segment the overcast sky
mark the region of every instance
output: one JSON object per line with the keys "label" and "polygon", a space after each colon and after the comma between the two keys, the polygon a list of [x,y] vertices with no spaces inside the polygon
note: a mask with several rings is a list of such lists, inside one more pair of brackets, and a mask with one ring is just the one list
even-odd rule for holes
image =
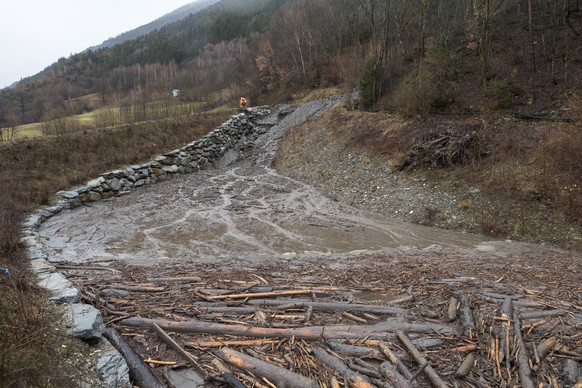
{"label": "overcast sky", "polygon": [[0,0],[0,84],[0,89],[22,78],[34,75],[61,58],[81,52],[87,48],[97,45],[110,38],[150,22],[161,16],[193,1],[194,0]]}

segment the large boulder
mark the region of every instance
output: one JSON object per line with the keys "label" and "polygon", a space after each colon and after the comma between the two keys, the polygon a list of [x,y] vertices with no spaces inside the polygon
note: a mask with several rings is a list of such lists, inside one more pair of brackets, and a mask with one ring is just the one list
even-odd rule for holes
{"label": "large boulder", "polygon": [[91,305],[78,303],[68,305],[69,310],[68,310],[70,322],[70,329],[68,330],[68,334],[74,337],[87,341],[94,341],[101,338],[105,328],[100,312]]}

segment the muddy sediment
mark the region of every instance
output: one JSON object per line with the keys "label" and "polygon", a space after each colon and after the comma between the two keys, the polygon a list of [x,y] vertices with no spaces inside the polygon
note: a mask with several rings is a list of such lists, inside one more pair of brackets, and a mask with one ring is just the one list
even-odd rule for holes
{"label": "muddy sediment", "polygon": [[491,239],[484,236],[453,232],[401,222],[350,207],[325,197],[309,186],[279,174],[271,168],[277,142],[284,132],[334,105],[332,101],[315,102],[295,110],[279,121],[267,118],[262,122],[277,123],[253,144],[237,151],[231,151],[219,166],[194,174],[183,175],[122,197],[96,203],[64,213],[46,222],[40,231],[53,261],[78,261],[87,262],[117,260],[139,265],[149,265],[166,260],[191,260],[199,262],[212,262],[223,259],[236,259],[252,261],[282,256],[347,253],[352,251],[389,249],[407,246],[424,248],[433,245],[470,248]]}

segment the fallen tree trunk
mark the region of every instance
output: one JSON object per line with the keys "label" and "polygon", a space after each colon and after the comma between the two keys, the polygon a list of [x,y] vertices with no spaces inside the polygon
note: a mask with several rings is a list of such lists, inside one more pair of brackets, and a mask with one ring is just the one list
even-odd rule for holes
{"label": "fallen tree trunk", "polygon": [[517,348],[517,358],[519,370],[519,374],[521,386],[525,388],[534,388],[535,386],[531,378],[531,373],[530,362],[522,335],[521,330],[521,320],[518,313],[514,311],[513,315],[514,323],[514,332],[515,340]]}
{"label": "fallen tree trunk", "polygon": [[380,349],[385,356],[389,359],[391,363],[395,365],[397,369],[407,380],[411,379],[413,375],[410,371],[394,353],[384,341],[380,341],[378,345]]}
{"label": "fallen tree trunk", "polygon": [[312,349],[313,355],[322,362],[342,375],[351,383],[351,386],[358,387],[374,387],[367,380],[366,378],[360,375],[353,370],[348,367],[341,359],[335,356],[330,354],[324,349],[320,347],[314,346]]}
{"label": "fallen tree trunk", "polygon": [[315,381],[311,379],[283,368],[237,351],[227,348],[215,350],[214,354],[223,360],[231,364],[244,371],[248,371],[256,375],[266,378],[277,386],[284,387],[294,387],[319,388],[319,384]]}
{"label": "fallen tree trunk", "polygon": [[385,362],[380,365],[380,370],[389,382],[396,388],[411,388],[412,386],[409,380],[407,379],[398,372],[397,367],[389,362]]}
{"label": "fallen tree trunk", "polygon": [[418,351],[414,345],[403,331],[398,331],[397,335],[400,340],[420,366],[424,366],[425,364],[429,365],[425,367],[424,371],[429,379],[435,387],[442,388],[448,387],[438,374],[429,364],[426,358]]}
{"label": "fallen tree trunk", "polygon": [[398,330],[405,330],[413,332],[440,332],[444,334],[451,334],[453,329],[439,325],[429,325],[411,324],[399,322],[384,322],[374,325],[342,325],[318,326],[294,328],[271,328],[255,327],[248,325],[233,325],[198,321],[194,320],[181,322],[133,317],[118,322],[124,326],[149,328],[155,323],[165,330],[181,333],[227,334],[237,336],[244,336],[262,338],[289,338],[293,337],[307,340],[330,339],[363,338],[394,338],[393,333]]}
{"label": "fallen tree trunk", "polygon": [[293,290],[289,291],[282,291],[255,293],[228,294],[224,295],[208,296],[208,299],[214,300],[229,299],[241,299],[252,298],[273,297],[295,295],[307,295],[312,293],[312,290]]}
{"label": "fallen tree trunk", "polygon": [[394,307],[377,305],[353,304],[349,303],[339,303],[323,302],[283,300],[270,300],[264,299],[262,300],[251,300],[246,303],[251,305],[272,306],[288,305],[292,302],[295,308],[299,308],[312,306],[313,310],[332,311],[340,311],[363,312],[374,314],[405,315],[409,312],[405,309],[404,309]]}
{"label": "fallen tree trunk", "polygon": [[470,335],[476,328],[476,326],[473,318],[469,300],[463,292],[461,291],[458,296],[459,296],[460,306],[460,319],[462,324],[464,328],[464,335]]}
{"label": "fallen tree trunk", "polygon": [[154,323],[153,322],[152,328],[156,333],[160,339],[161,339],[183,357],[189,361],[194,368],[206,381],[207,375],[206,371],[202,368],[195,357],[184,349],[165,332],[161,327]]}
{"label": "fallen tree trunk", "polygon": [[103,334],[121,354],[128,364],[130,375],[134,383],[142,388],[164,388],[164,387],[146,364],[142,360],[133,349],[119,334],[115,329],[109,328]]}

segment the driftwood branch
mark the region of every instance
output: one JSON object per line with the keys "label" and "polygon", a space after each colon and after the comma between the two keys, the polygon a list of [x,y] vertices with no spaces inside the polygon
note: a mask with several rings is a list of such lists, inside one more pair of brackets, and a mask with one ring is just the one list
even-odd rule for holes
{"label": "driftwood branch", "polygon": [[410,371],[394,353],[388,346],[384,341],[380,341],[378,345],[383,354],[389,359],[391,363],[395,365],[397,369],[406,379],[410,380],[413,375]]}
{"label": "driftwood branch", "polygon": [[350,386],[361,387],[374,387],[367,380],[366,378],[360,375],[353,370],[348,367],[342,360],[335,356],[329,353],[324,349],[320,347],[314,346],[312,349],[313,355],[322,362],[342,375],[353,385]]}
{"label": "driftwood branch", "polygon": [[566,314],[566,310],[562,309],[558,309],[554,310],[551,310],[537,311],[525,313],[521,313],[520,316],[521,319],[537,319],[547,317],[557,316],[561,316]]}
{"label": "driftwood branch", "polygon": [[517,312],[514,312],[513,316],[514,322],[514,331],[515,339],[517,346],[517,359],[518,363],[521,386],[525,388],[534,388],[535,386],[531,378],[531,371],[529,361],[529,359],[521,331],[521,321],[519,316]]}
{"label": "driftwood branch", "polygon": [[403,376],[399,373],[396,366],[388,362],[385,362],[380,365],[380,370],[389,382],[396,388],[411,388],[412,386],[409,380]]}
{"label": "driftwood branch", "polygon": [[475,330],[476,326],[473,318],[469,300],[463,292],[461,291],[458,296],[459,296],[460,306],[460,318],[464,328],[464,335],[468,335]]}
{"label": "driftwood branch", "polygon": [[142,388],[164,388],[164,386],[157,378],[146,364],[142,360],[133,349],[119,334],[115,329],[109,328],[105,331],[104,335],[121,354],[128,364],[130,375],[134,382]]}
{"label": "driftwood branch", "polygon": [[172,348],[179,354],[191,363],[195,370],[206,380],[207,376],[206,372],[200,365],[195,357],[184,349],[165,332],[160,326],[153,322],[152,328],[156,333],[160,339],[161,339]]}
{"label": "driftwood branch", "polygon": [[180,333],[192,333],[223,334],[263,338],[289,338],[293,337],[307,340],[330,339],[363,338],[386,338],[393,337],[393,333],[398,330],[405,330],[413,332],[427,333],[440,332],[444,334],[453,334],[452,328],[440,325],[427,325],[388,321],[373,325],[342,325],[318,326],[295,328],[266,328],[247,325],[232,325],[192,320],[183,322],[179,322],[132,317],[118,322],[122,325],[133,327],[150,327],[154,322],[165,330]]}
{"label": "driftwood branch", "polygon": [[315,381],[311,379],[283,368],[229,348],[224,348],[214,351],[215,355],[221,359],[231,364],[244,371],[248,371],[256,375],[267,378],[278,386],[285,387],[295,387],[318,388],[319,384]]}
{"label": "driftwood branch", "polygon": [[460,378],[464,378],[468,376],[470,372],[470,371],[474,365],[476,360],[476,356],[475,353],[469,353],[465,358],[455,373],[455,377]]}
{"label": "driftwood branch", "polygon": [[[411,341],[403,331],[397,331],[397,336],[413,357],[419,365],[429,364],[426,358],[419,352]],[[434,386],[440,388],[444,388],[448,386],[445,383],[434,369],[429,365],[425,369],[425,373]]]}
{"label": "driftwood branch", "polygon": [[264,306],[279,306],[286,305],[293,303],[294,308],[306,308],[310,306],[315,310],[326,311],[340,311],[363,312],[374,314],[401,315],[407,315],[408,311],[405,309],[387,306],[345,303],[317,302],[302,300],[297,301],[285,300],[250,300],[246,304]]}
{"label": "driftwood branch", "polygon": [[224,295],[208,296],[207,298],[212,300],[231,299],[261,298],[270,297],[274,297],[296,295],[308,295],[312,293],[312,290],[292,290],[290,291],[269,292],[255,293],[248,293],[232,294]]}

